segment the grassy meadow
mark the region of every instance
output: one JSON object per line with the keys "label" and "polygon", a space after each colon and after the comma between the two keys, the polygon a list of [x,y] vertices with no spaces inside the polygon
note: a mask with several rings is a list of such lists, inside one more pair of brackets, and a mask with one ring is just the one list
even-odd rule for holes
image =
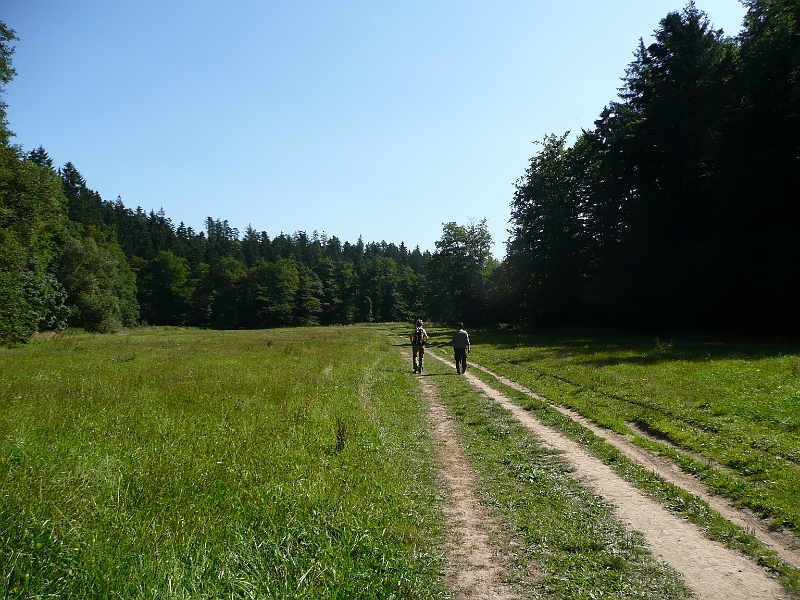
{"label": "grassy meadow", "polygon": [[319,328],[239,332],[146,329],[111,335],[67,335],[35,340],[23,348],[0,350],[0,564],[3,597],[113,598],[421,598],[446,596],[437,546],[440,532],[434,471],[419,388],[385,335],[371,328]]}
{"label": "grassy meadow", "polygon": [[[0,349],[0,567],[4,598],[450,598],[444,579],[442,500],[426,421],[427,405],[409,363],[399,351],[410,328],[399,325],[239,331],[152,328],[105,335],[73,334],[37,338],[23,348]],[[798,494],[798,355],[790,346],[519,335],[511,332],[472,331],[474,360],[618,431],[629,431],[631,424],[650,433],[637,441],[669,456],[707,479],[714,488],[796,529]],[[689,596],[678,575],[651,557],[640,535],[626,531],[603,501],[571,479],[568,466],[500,407],[482,397],[449,367],[428,357],[425,371],[456,423],[466,451],[482,482],[476,494],[502,522],[497,543],[509,583],[525,597],[557,599],[595,597],[680,599]],[[628,475],[672,509],[692,512],[713,537],[726,538],[777,572],[792,593],[800,591],[797,571],[783,568],[749,536],[709,512],[705,504],[627,465]],[[624,459],[557,411],[505,389],[514,398],[612,463],[625,465]],[[430,329],[434,351],[449,355],[449,330]]]}
{"label": "grassy meadow", "polygon": [[[539,335],[497,331],[472,331],[473,346],[472,359],[520,383],[556,403],[572,408],[603,426],[621,433],[637,433],[635,441],[678,462],[683,468],[704,478],[713,491],[772,520],[775,527],[786,527],[800,534],[800,344],[785,342],[679,340]],[[447,346],[450,331],[431,332],[434,345]]]}

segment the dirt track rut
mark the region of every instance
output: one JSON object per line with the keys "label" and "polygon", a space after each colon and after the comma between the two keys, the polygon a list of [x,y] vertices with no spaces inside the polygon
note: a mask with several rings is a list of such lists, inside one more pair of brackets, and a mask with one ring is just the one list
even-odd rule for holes
{"label": "dirt track rut", "polygon": [[[503,570],[492,542],[493,535],[500,525],[480,502],[476,494],[480,482],[460,444],[455,428],[439,398],[434,385],[425,377],[420,377],[419,381],[430,407],[429,419],[431,435],[434,442],[440,477],[444,486],[447,498],[444,508],[445,515],[451,526],[446,544],[447,564],[446,580],[458,599],[512,600],[516,597],[503,581]],[[403,352],[404,358],[411,359],[407,352]]]}

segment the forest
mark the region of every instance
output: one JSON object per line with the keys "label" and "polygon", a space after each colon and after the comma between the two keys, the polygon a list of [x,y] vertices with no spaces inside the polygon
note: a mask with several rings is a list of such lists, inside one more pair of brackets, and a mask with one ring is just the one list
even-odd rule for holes
{"label": "forest", "polygon": [[[270,235],[249,226],[242,233],[224,220],[208,217],[203,232],[176,223],[162,211],[131,209],[92,190],[72,162],[56,168],[43,146],[27,152],[13,142],[5,104],[0,102],[0,344],[22,344],[36,332],[72,328],[104,332],[145,324],[236,329],[425,319],[450,324],[460,319],[471,326],[598,327],[651,332],[692,331],[792,335],[800,334],[800,114],[800,3],[795,0],[747,0],[743,30],[735,37],[725,36],[693,2],[660,20],[649,45],[641,40],[614,100],[604,107],[590,130],[546,136],[515,185],[505,257],[496,261],[485,221],[445,223],[432,251],[384,242],[345,241],[318,232]],[[7,85],[16,74],[11,61],[17,34],[0,22],[0,84]]]}

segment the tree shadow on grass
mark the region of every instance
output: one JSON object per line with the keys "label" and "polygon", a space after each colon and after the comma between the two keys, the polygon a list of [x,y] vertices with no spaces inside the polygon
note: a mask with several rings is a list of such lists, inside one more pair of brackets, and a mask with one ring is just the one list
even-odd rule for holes
{"label": "tree shadow on grass", "polygon": [[[578,333],[509,331],[482,329],[473,331],[470,335],[473,346],[490,345],[499,350],[516,350],[527,351],[526,356],[514,356],[507,359],[512,364],[530,363],[543,359],[563,358],[586,366],[603,367],[625,364],[649,365],[679,361],[697,362],[723,359],[754,360],[800,354],[800,340],[792,339],[747,337],[729,334],[689,333],[678,332],[657,336],[594,332]],[[448,345],[435,341],[432,345],[442,347]]]}

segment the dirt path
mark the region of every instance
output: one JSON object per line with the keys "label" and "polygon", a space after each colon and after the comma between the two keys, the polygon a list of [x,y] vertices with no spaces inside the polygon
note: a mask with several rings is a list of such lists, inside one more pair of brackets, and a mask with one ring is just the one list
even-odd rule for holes
{"label": "dirt path", "polygon": [[[516,597],[503,582],[503,570],[491,541],[498,527],[498,523],[479,502],[474,491],[479,487],[479,482],[461,446],[455,429],[438,397],[435,387],[426,377],[419,377],[420,384],[430,405],[429,417],[431,433],[435,446],[440,476],[444,484],[448,500],[445,506],[445,515],[451,526],[446,545],[448,567],[446,579],[456,598],[467,599],[510,600]],[[410,361],[410,356],[403,352],[404,358]]]}
{"label": "dirt path", "polygon": [[[734,507],[725,499],[711,494],[706,486],[696,478],[683,472],[674,463],[648,452],[632,443],[629,438],[598,426],[578,413],[562,406],[558,406],[518,383],[479,365],[473,364],[472,366],[490,375],[506,385],[531,397],[546,403],[582,425],[617,448],[629,459],[641,465],[665,480],[689,492],[705,501],[716,511],[728,520],[751,533],[772,550],[787,564],[796,568],[800,568],[800,540],[790,533],[772,530],[767,522],[752,512]],[[638,434],[646,437],[645,433],[637,430]]]}
{"label": "dirt path", "polygon": [[[621,478],[610,468],[572,441],[542,424],[529,413],[473,375],[467,372],[466,377],[470,384],[511,412],[517,420],[536,434],[544,444],[562,452],[565,459],[575,469],[574,475],[613,506],[618,517],[625,524],[643,534],[654,556],[668,564],[682,575],[687,585],[698,598],[713,600],[776,600],[790,597],[778,582],[767,575],[764,570],[742,555],[704,537],[695,526],[669,512],[659,504],[645,497],[633,486]],[[431,352],[429,356],[448,364],[452,363]]]}

